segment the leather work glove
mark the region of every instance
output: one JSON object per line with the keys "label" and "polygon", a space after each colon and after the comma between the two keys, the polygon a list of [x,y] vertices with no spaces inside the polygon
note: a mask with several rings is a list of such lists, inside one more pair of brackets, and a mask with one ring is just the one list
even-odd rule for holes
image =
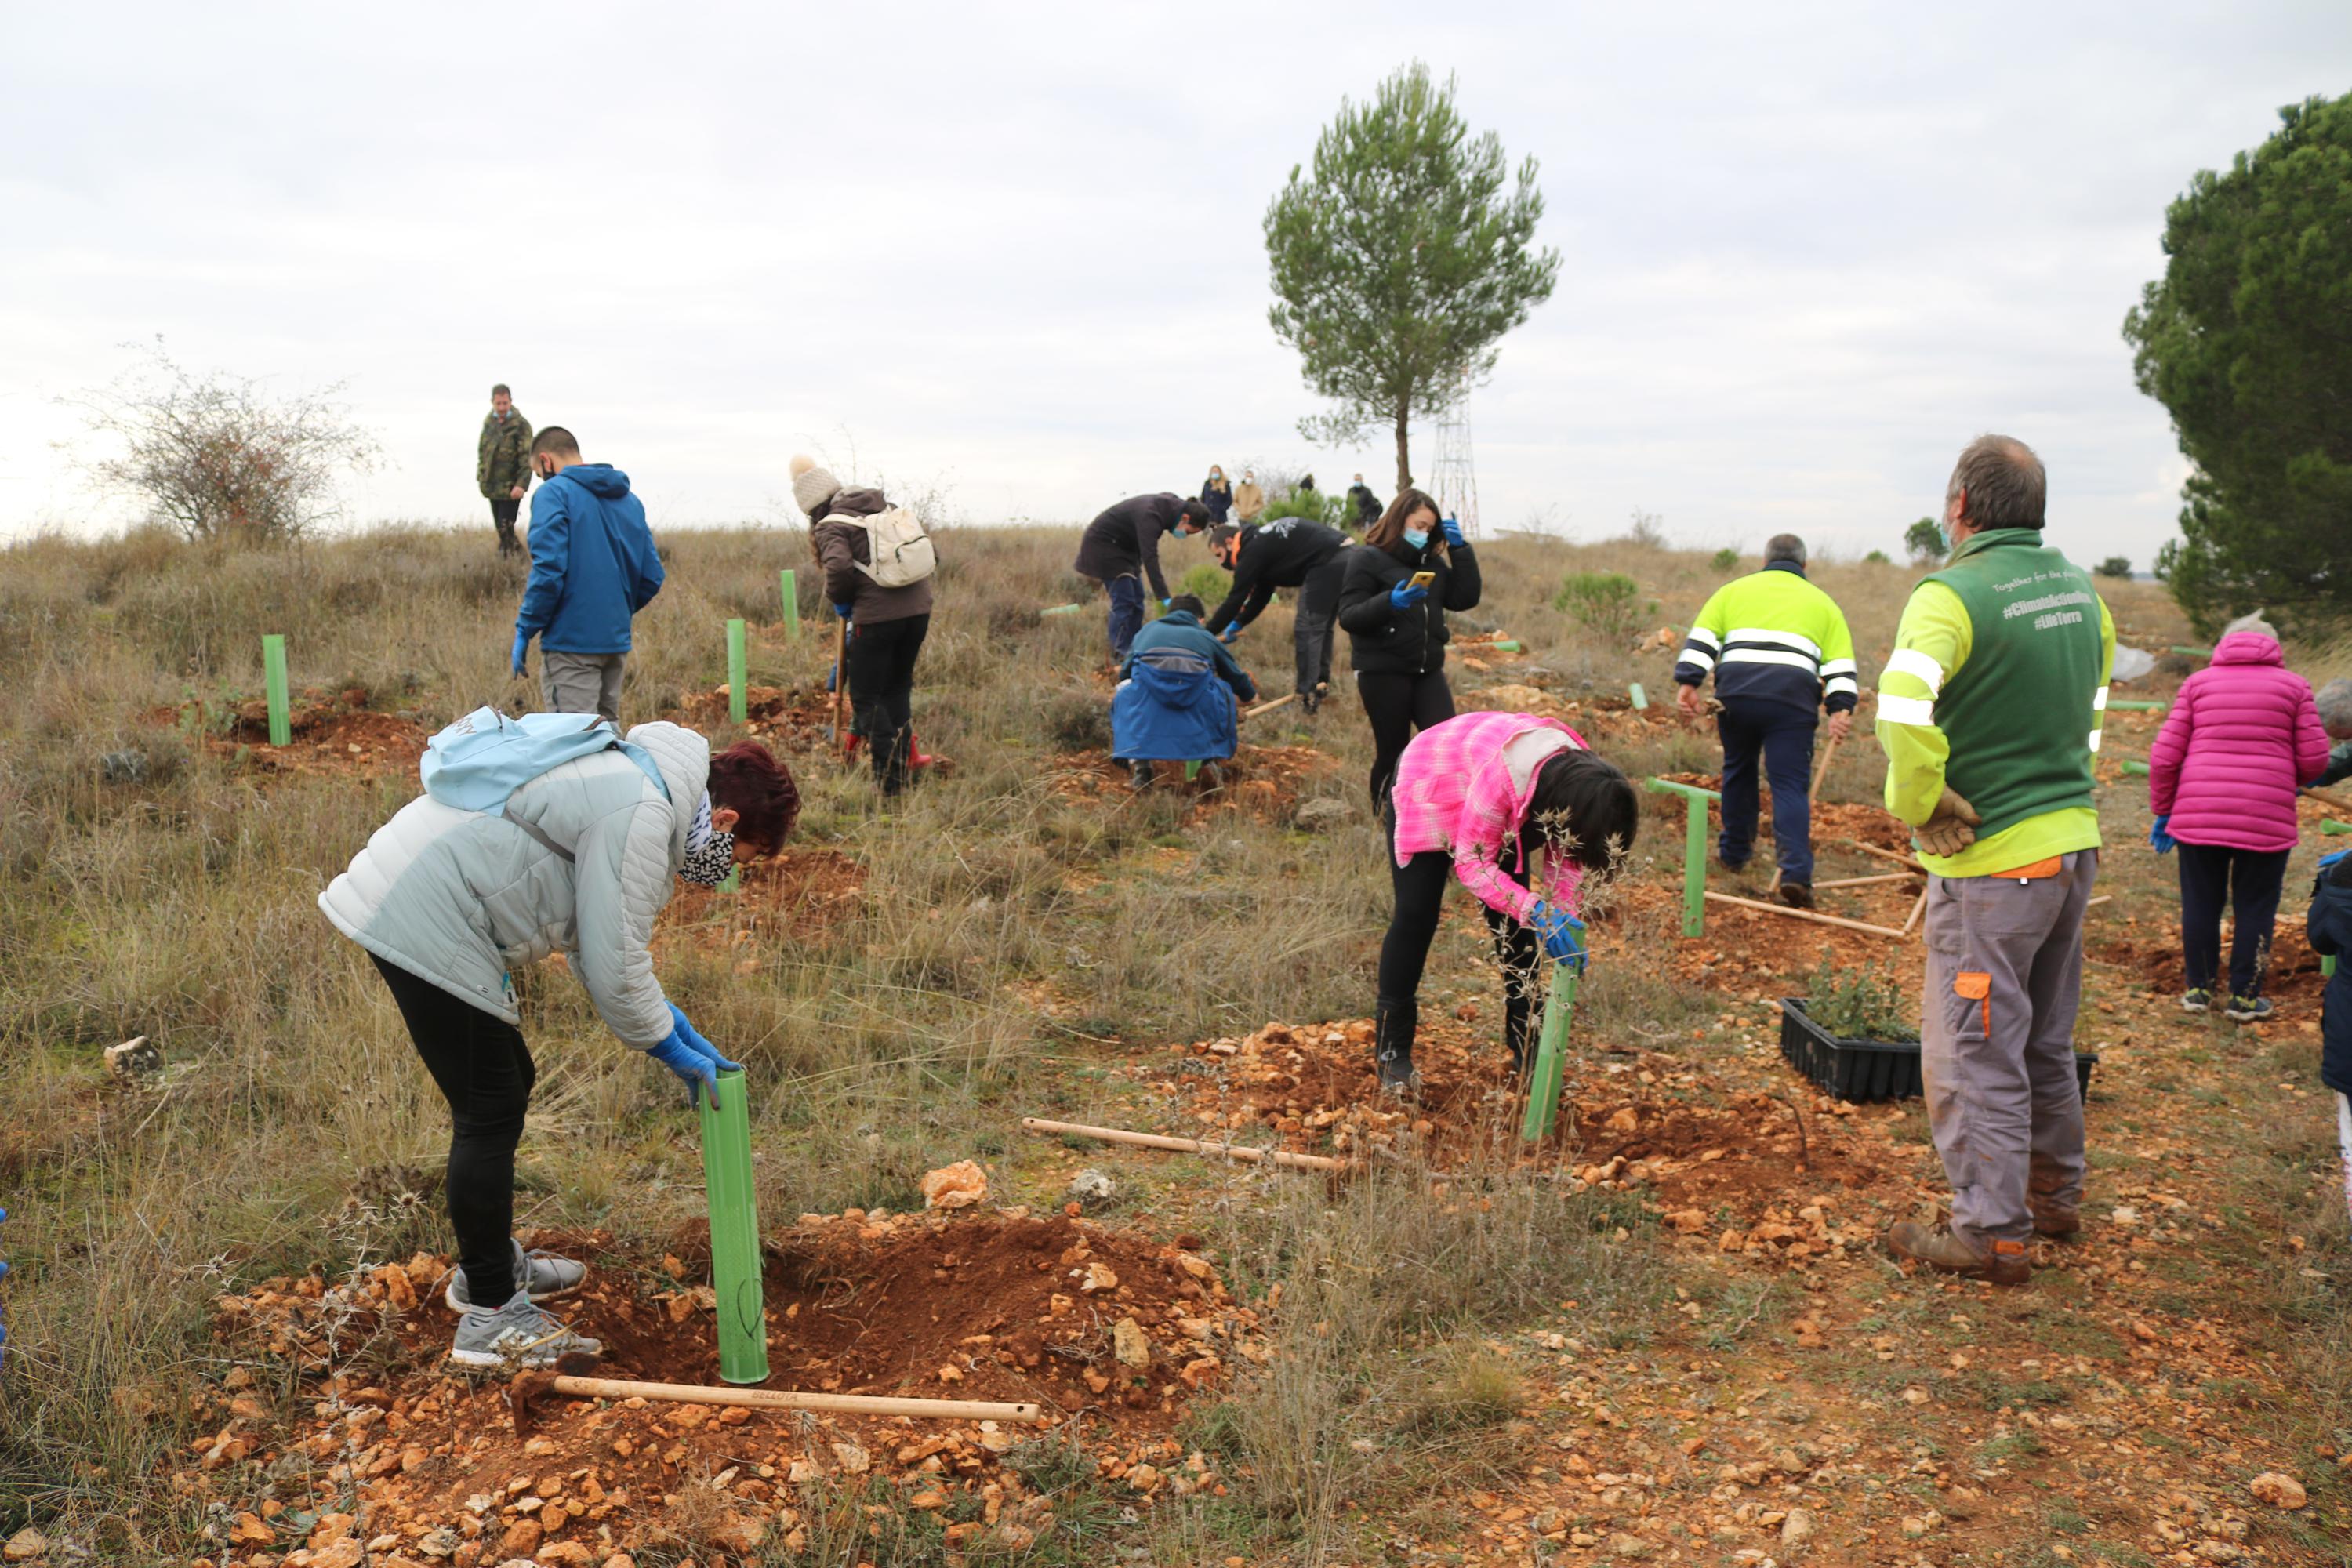
{"label": "leather work glove", "polygon": [[1462,548],[1466,546],[1466,539],[1457,520],[1450,516],[1441,520],[1440,526],[1444,539],[1450,548]]}
{"label": "leather work glove", "polygon": [[527,654],[531,638],[530,633],[518,629],[515,635],[510,655],[510,668],[513,676],[520,678],[527,675]]}
{"label": "leather work glove", "polygon": [[1540,900],[1531,909],[1529,925],[1540,937],[1548,954],[1556,962],[1567,966],[1580,976],[1588,960],[1584,942],[1585,923],[1568,912]]}
{"label": "leather work glove", "polygon": [[1921,851],[1941,857],[1954,856],[1975,841],[1974,828],[1981,819],[1970,804],[1947,784],[1937,805],[1927,821],[1915,829],[1915,840]]}
{"label": "leather work glove", "polygon": [[2168,853],[2176,847],[2176,841],[2168,831],[2169,814],[2155,816],[2148,841],[2158,855]]}
{"label": "leather work glove", "polygon": [[1428,595],[1427,587],[1413,584],[1409,578],[1396,584],[1391,589],[1389,595],[1393,608],[1400,610],[1407,609],[1425,600]]}
{"label": "leather work glove", "polygon": [[676,1004],[668,1004],[675,1026],[672,1034],[659,1044],[647,1049],[646,1054],[670,1069],[687,1085],[689,1107],[694,1104],[694,1089],[698,1085],[708,1091],[713,1109],[719,1107],[717,1079],[718,1071],[741,1071],[741,1066],[720,1056],[706,1038],[700,1036]]}

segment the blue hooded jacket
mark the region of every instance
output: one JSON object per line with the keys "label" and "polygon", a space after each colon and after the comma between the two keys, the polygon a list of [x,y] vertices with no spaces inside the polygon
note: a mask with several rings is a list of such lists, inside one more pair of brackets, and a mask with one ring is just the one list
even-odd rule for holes
{"label": "blue hooded jacket", "polygon": [[1145,626],[1136,637],[1113,700],[1114,759],[1120,761],[1202,761],[1230,759],[1238,745],[1237,701],[1254,700],[1257,694],[1255,684],[1223,644],[1205,630],[1193,612],[1177,609]]}
{"label": "blue hooded jacket", "polygon": [[518,633],[539,637],[542,651],[600,655],[627,652],[632,647],[631,617],[656,596],[665,578],[641,502],[630,493],[628,475],[606,464],[574,464],[541,484],[532,497],[528,544],[533,563],[516,620]]}

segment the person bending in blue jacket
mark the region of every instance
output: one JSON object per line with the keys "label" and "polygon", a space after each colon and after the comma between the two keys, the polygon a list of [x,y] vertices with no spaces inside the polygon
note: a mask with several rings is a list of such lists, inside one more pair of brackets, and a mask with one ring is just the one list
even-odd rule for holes
{"label": "person bending in blue jacket", "polygon": [[1113,703],[1114,759],[1129,763],[1131,783],[1138,791],[1152,787],[1156,760],[1215,762],[1232,757],[1238,744],[1238,702],[1255,701],[1258,689],[1223,642],[1202,626],[1203,603],[1197,595],[1180,595],[1171,600],[1166,613],[1137,633],[1122,668]]}
{"label": "person bending in blue jacket", "polygon": [[538,433],[531,448],[532,467],[543,481],[532,498],[527,544],[533,563],[518,614],[509,665],[516,678],[526,676],[529,646],[534,636],[541,641],[542,703],[548,711],[594,713],[617,723],[625,658],[632,647],[631,618],[655,598],[665,578],[642,503],[631,491],[628,475],[607,464],[584,462],[570,430],[551,425]]}

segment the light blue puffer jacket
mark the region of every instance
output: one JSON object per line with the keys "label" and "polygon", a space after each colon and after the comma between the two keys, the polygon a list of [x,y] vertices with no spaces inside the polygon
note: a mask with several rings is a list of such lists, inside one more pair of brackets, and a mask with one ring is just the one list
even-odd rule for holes
{"label": "light blue puffer jacket", "polygon": [[710,752],[704,736],[674,724],[657,721],[631,729],[626,738],[652,755],[668,788],[667,799],[627,756],[615,749],[562,764],[516,790],[508,808],[572,855],[568,860],[502,816],[456,809],[420,795],[385,824],[318,899],[320,909],[340,931],[369,952],[510,1023],[520,1023],[508,977],[511,970],[563,950],[604,1021],[622,1041],[640,1050],[661,1043],[674,1027],[647,950],[656,920],[672,894],[695,806],[707,788]]}

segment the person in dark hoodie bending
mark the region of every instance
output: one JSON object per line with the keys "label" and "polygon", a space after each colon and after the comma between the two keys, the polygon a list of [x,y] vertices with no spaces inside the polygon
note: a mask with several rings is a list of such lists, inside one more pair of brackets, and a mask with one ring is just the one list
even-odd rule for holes
{"label": "person in dark hoodie bending", "polygon": [[916,663],[925,639],[933,608],[933,587],[929,576],[891,587],[874,580],[872,534],[858,520],[875,518],[892,509],[882,491],[866,487],[843,487],[832,473],[806,456],[795,456],[789,465],[795,502],[810,520],[812,550],[822,572],[826,598],[836,615],[849,623],[845,656],[855,731],[866,740],[876,782],[886,797],[901,794],[909,781],[913,740],[911,700]]}
{"label": "person in dark hoodie bending", "polygon": [[1144,578],[1148,578],[1151,595],[1166,609],[1170,595],[1159,560],[1160,540],[1171,531],[1188,537],[1203,531],[1209,526],[1210,510],[1206,502],[1165,492],[1131,498],[1105,510],[1086,528],[1074,568],[1077,574],[1106,586],[1109,600],[1107,628],[1114,661],[1123,663],[1144,620]]}
{"label": "person in dark hoodie bending", "polygon": [[531,447],[531,465],[542,482],[533,497],[527,542],[532,563],[519,610],[510,658],[512,674],[526,676],[529,645],[535,637],[541,643],[542,697],[547,711],[594,713],[616,722],[634,615],[649,604],[663,585],[664,573],[644,511],[625,473],[606,464],[583,462],[575,437],[560,426],[540,430]]}
{"label": "person in dark hoodie bending", "polygon": [[1454,703],[1443,669],[1448,633],[1445,614],[1465,612],[1480,604],[1483,584],[1474,552],[1454,519],[1441,518],[1435,500],[1418,489],[1406,489],[1367,532],[1366,542],[1346,553],[1339,597],[1339,624],[1351,637],[1351,660],[1359,692],[1372,730],[1375,750],[1370,782],[1374,808],[1380,809],[1400,758],[1414,733],[1454,717]]}
{"label": "person in dark hoodie bending", "polygon": [[1311,714],[1317,710],[1328,689],[1332,659],[1333,626],[1349,540],[1339,531],[1298,519],[1285,519],[1263,526],[1221,527],[1211,530],[1211,552],[1233,575],[1232,589],[1206,622],[1206,629],[1230,642],[1264,612],[1277,587],[1299,590],[1294,629],[1297,691],[1302,709]]}

